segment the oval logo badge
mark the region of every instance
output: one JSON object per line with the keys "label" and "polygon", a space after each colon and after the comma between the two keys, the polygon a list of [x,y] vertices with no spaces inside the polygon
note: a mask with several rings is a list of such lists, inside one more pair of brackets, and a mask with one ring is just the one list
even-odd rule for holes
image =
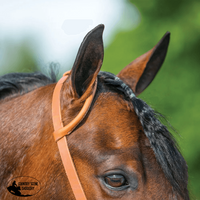
{"label": "oval logo badge", "polygon": [[17,196],[24,197],[32,196],[39,192],[40,190],[40,185],[39,181],[34,178],[26,176],[22,177],[17,177],[12,179],[8,182],[7,189],[10,193]]}

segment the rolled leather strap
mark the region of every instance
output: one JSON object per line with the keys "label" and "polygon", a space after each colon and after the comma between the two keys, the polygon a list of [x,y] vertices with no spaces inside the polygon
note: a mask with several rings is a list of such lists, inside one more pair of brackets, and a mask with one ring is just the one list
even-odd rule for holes
{"label": "rolled leather strap", "polygon": [[66,72],[63,76],[58,82],[54,90],[52,104],[52,116],[54,129],[54,133],[53,133],[55,140],[57,143],[60,154],[65,170],[67,176],[69,181],[76,200],[86,200],[86,197],[77,174],[73,161],[68,147],[66,135],[70,134],[77,126],[83,119],[87,113],[91,105],[93,99],[96,92],[97,84],[97,79],[94,84],[95,84],[93,92],[86,100],[83,107],[79,113],[68,125],[64,126],[63,125],[61,113],[60,100],[60,92],[62,88],[63,84],[67,78],[70,72]]}

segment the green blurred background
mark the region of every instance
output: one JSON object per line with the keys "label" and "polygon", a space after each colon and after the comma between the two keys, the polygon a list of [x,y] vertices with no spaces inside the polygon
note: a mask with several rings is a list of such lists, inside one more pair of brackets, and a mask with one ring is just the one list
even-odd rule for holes
{"label": "green blurred background", "polygon": [[[105,49],[104,63],[102,69],[104,71],[109,71],[116,74],[134,59],[148,51],[159,41],[166,31],[171,31],[171,39],[166,59],[163,66],[154,80],[148,88],[139,96],[155,109],[167,117],[167,118],[180,135],[175,134],[181,149],[181,151],[187,162],[189,170],[189,187],[191,199],[200,199],[200,130],[199,126],[200,122],[200,65],[200,1],[198,0],[135,0],[129,1],[137,8],[140,14],[140,22],[138,26],[132,30],[117,32],[113,40]],[[0,63],[0,74],[11,72],[28,72],[37,70],[42,66],[38,66],[38,62],[36,56],[36,50],[31,47],[32,43],[30,38],[26,38],[20,43],[14,43],[11,41],[6,41],[6,47],[4,52],[4,56]],[[1,69],[5,69],[3,73]]]}

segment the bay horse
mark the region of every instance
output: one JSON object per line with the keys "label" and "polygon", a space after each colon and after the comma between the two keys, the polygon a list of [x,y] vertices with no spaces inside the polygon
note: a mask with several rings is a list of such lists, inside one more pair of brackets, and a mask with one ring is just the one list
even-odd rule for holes
{"label": "bay horse", "polygon": [[[189,200],[187,185],[188,181],[187,165],[179,150],[175,141],[165,125],[161,123],[159,119],[160,115],[156,112],[142,100],[137,97],[151,83],[164,61],[167,52],[170,36],[170,32],[166,33],[156,46],[132,62],[119,72],[117,76],[108,72],[100,72],[104,53],[102,36],[105,25],[98,25],[86,35],[80,47],[73,66],[63,83],[60,93],[60,112],[64,126],[70,123],[80,112],[89,96],[94,93],[89,109],[80,122],[69,135],[62,137],[67,140],[70,153],[79,179],[87,200],[148,199],[154,200],[169,199],[180,199]],[[31,73],[13,73],[0,76],[0,123],[1,127],[0,144],[0,158],[1,162],[0,169],[0,199],[22,199],[12,194],[7,190],[8,182],[16,177],[32,177],[40,182],[41,190],[33,196],[23,197],[25,199],[41,199],[72,200],[76,198],[64,169],[58,147],[53,136],[54,129],[52,119],[52,98],[56,83],[56,75],[51,70],[51,78],[39,72]],[[17,182],[13,181],[13,186],[17,185]]]}

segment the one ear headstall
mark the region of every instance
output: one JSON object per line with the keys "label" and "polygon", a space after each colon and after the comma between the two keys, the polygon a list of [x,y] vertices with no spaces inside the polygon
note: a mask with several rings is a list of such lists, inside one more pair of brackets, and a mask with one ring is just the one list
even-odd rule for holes
{"label": "one ear headstall", "polygon": [[58,82],[54,90],[52,104],[52,115],[54,130],[54,138],[57,143],[60,154],[65,170],[67,176],[74,194],[76,200],[86,200],[86,197],[77,174],[68,146],[67,142],[67,138],[66,136],[73,132],[73,131],[84,118],[89,110],[96,92],[97,84],[97,78],[94,84],[94,88],[92,93],[86,100],[84,104],[84,105],[79,113],[70,123],[65,126],[63,125],[61,113],[60,98],[60,92],[64,83],[68,77],[70,73],[70,71],[66,72],[63,76]]}

